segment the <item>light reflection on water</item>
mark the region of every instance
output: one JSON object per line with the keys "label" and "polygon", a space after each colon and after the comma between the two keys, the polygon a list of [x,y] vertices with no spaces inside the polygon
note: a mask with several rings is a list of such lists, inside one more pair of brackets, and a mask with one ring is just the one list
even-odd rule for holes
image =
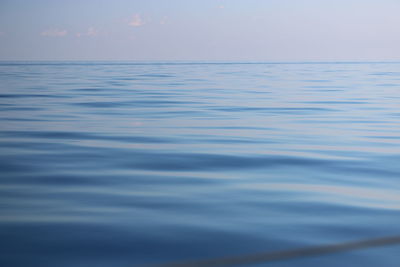
{"label": "light reflection on water", "polygon": [[[97,266],[125,266],[197,258],[217,257],[283,249],[399,234],[400,182],[400,148],[399,97],[400,64],[372,63],[336,64],[268,64],[120,63],[116,62],[78,63],[4,63],[0,63],[0,172],[0,229],[2,266]],[[279,263],[272,266],[396,266],[400,261],[397,246]]]}

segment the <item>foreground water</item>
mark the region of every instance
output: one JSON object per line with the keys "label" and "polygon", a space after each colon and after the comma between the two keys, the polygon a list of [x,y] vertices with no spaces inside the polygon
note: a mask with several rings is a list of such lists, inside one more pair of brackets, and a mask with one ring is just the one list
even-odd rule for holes
{"label": "foreground water", "polygon": [[[7,267],[119,267],[274,251],[400,234],[400,64],[389,63],[305,64],[182,63],[54,62],[2,62],[0,66],[0,265]],[[259,265],[264,266],[400,266],[399,245]]]}

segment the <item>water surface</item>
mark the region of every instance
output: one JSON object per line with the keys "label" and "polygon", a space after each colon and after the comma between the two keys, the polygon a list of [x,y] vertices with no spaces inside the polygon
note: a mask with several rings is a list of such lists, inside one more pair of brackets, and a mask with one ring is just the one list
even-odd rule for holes
{"label": "water surface", "polygon": [[[0,265],[12,267],[118,267],[227,256],[289,249],[400,234],[400,63],[313,63],[303,64],[171,62],[167,63],[101,62],[1,62],[0,67],[0,205]],[[400,266],[400,245],[265,264],[260,266],[390,266]]]}

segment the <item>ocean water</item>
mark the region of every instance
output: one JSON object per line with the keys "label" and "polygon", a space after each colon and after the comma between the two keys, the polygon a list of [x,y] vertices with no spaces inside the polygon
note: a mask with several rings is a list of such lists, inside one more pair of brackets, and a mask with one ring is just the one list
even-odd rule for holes
{"label": "ocean water", "polygon": [[[274,63],[136,62],[1,62],[0,71],[0,265],[6,267],[123,267],[165,263],[183,260],[226,257],[331,244],[400,234],[400,63]],[[400,244],[262,264],[256,266],[365,266],[400,267]]]}

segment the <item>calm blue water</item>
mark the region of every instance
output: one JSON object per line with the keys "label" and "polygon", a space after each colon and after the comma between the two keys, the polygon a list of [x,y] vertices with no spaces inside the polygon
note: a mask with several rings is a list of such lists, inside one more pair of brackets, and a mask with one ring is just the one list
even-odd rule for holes
{"label": "calm blue water", "polygon": [[[245,64],[90,62],[17,63],[3,62],[0,66],[0,265],[7,267],[120,267],[291,249],[400,234],[400,64],[392,63],[304,64]],[[257,266],[365,266],[400,266],[400,245],[272,263]]]}

